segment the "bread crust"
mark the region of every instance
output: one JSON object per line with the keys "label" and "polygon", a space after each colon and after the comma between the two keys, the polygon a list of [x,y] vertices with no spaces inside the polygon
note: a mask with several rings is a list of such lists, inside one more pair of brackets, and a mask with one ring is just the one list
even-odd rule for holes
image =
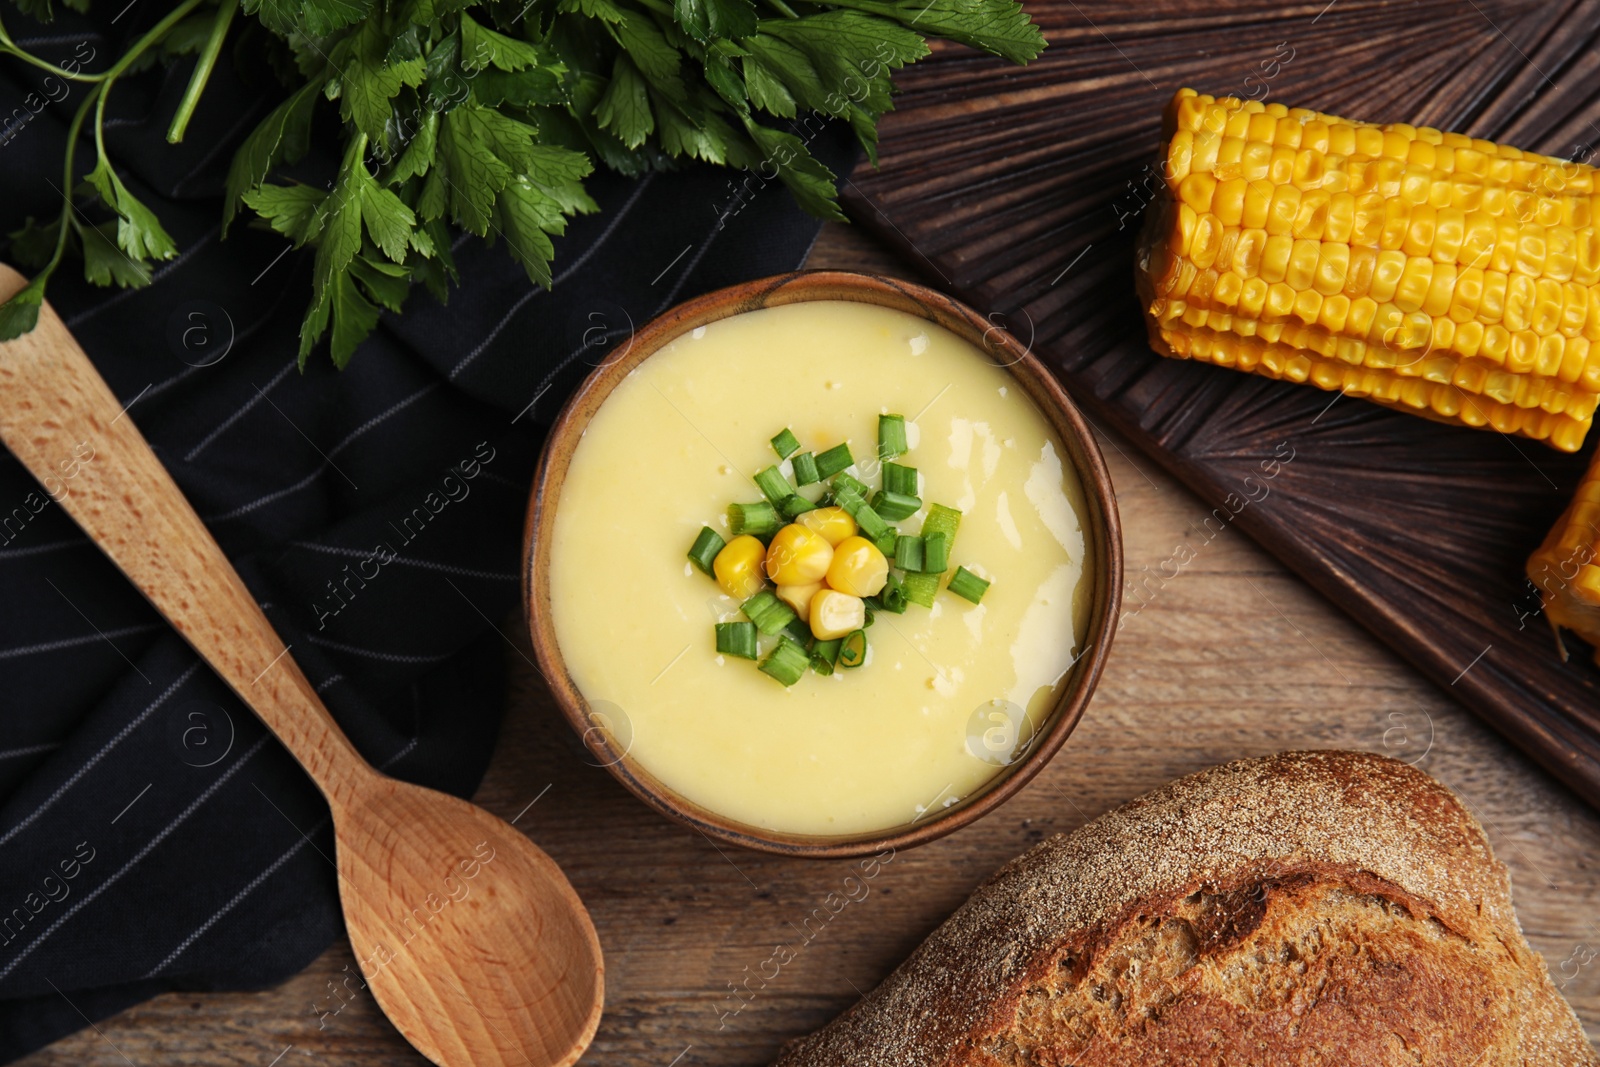
{"label": "bread crust", "polygon": [[773,1067],[1095,1067],[1099,1065],[1340,1063],[1555,1067],[1600,1065],[1573,1012],[1522,935],[1512,908],[1508,872],[1491,854],[1481,826],[1447,787],[1405,763],[1367,753],[1320,750],[1236,761],[1172,782],[1073,831],[1045,841],[994,874],[884,982],[827,1027],[788,1046]]}

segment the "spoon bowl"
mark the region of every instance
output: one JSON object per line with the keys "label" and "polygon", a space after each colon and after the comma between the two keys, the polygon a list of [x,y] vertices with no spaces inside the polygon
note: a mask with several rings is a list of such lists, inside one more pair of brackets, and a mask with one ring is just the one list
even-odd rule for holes
{"label": "spoon bowl", "polygon": [[[291,752],[328,800],[334,818],[341,903],[362,972],[384,1012],[422,1053],[443,1067],[565,1067],[578,1059],[591,1041],[603,1007],[603,974],[598,940],[587,912],[555,862],[511,826],[467,801],[382,776],[351,746],[222,552],[115,397],[47,303],[33,331],[0,345],[0,439],[47,488],[70,461],[76,470],[71,492],[53,497]],[[24,287],[23,277],[0,265],[0,302]]]}
{"label": "spoon bowl", "polygon": [[480,808],[451,796],[374,774],[335,813],[338,871],[347,930],[364,978],[386,1015],[418,1050],[439,1064],[469,1063],[483,1067],[529,1063],[572,1064],[591,1040],[602,1012],[603,970],[598,939],[578,898],[552,859],[519,832]]}

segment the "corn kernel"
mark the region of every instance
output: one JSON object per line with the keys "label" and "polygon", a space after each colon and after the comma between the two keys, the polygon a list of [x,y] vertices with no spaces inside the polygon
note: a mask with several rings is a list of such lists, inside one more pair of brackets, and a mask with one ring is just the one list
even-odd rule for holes
{"label": "corn kernel", "polygon": [[843,507],[832,506],[815,509],[802,513],[796,522],[823,537],[831,546],[836,547],[843,541],[857,533],[857,526],[853,517]]}
{"label": "corn kernel", "polygon": [[882,552],[871,542],[859,536],[851,536],[833,550],[832,561],[826,570],[826,583],[833,589],[859,597],[871,596],[881,591],[887,581],[888,563]]}
{"label": "corn kernel", "polygon": [[791,607],[799,618],[808,618],[811,603],[816,594],[823,589],[823,584],[819,581],[805,584],[777,585],[776,596]]}
{"label": "corn kernel", "polygon": [[834,548],[822,535],[807,527],[794,522],[778,530],[766,552],[765,565],[767,576],[780,585],[801,585],[819,581],[827,574],[834,554]]}
{"label": "corn kernel", "polygon": [[836,590],[824,588],[810,600],[809,621],[812,634],[819,640],[833,640],[841,638],[865,626],[865,604],[860,597]]}
{"label": "corn kernel", "polygon": [[768,550],[759,539],[750,535],[742,535],[728,542],[713,560],[713,572],[719,585],[727,595],[741,601],[753,596],[764,587],[762,567]]}

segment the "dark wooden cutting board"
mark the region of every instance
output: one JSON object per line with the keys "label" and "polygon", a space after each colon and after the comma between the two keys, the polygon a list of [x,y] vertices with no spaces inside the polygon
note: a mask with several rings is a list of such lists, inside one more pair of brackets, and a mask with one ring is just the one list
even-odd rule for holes
{"label": "dark wooden cutting board", "polygon": [[1031,0],[1027,6],[1051,42],[1043,58],[1022,69],[951,47],[898,76],[897,110],[883,122],[880,169],[861,165],[844,187],[849,213],[899,250],[909,265],[1034,345],[1093,418],[1114,426],[1218,509],[1157,568],[1128,574],[1127,612],[1159,596],[1227,525],[1245,531],[1593,805],[1600,805],[1600,677],[1583,642],[1567,638],[1574,657],[1564,664],[1522,566],[1569,499],[1593,446],[1577,457],[1493,432],[1447,427],[1316,389],[1158,357],[1149,349],[1133,288],[1132,240],[1156,182],[1160,111],[1176,89],[1270,99],[1360,119],[1430,125],[1592,163],[1600,137],[1600,0],[1548,4],[1514,0],[1339,0],[1283,5],[1252,0],[1209,4]]}

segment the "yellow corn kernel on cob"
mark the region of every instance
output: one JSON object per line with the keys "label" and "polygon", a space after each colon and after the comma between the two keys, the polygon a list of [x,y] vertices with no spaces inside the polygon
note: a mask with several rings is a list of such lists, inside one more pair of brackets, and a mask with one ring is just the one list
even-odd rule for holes
{"label": "yellow corn kernel on cob", "polygon": [[1137,280],[1153,346],[1158,352],[1348,393],[1440,420],[1524,435],[1568,452],[1579,449],[1600,399],[1600,245],[1596,169],[1460,135],[1400,124],[1368,125],[1278,104],[1205,96],[1184,88],[1170,104],[1164,119],[1164,192],[1148,208],[1139,246]]}
{"label": "yellow corn kernel on cob", "polygon": [[1600,664],[1600,461],[1589,469],[1568,507],[1539,548],[1528,560],[1527,575],[1540,591],[1545,613],[1553,628],[1563,628],[1573,631],[1596,648],[1596,662]]}

